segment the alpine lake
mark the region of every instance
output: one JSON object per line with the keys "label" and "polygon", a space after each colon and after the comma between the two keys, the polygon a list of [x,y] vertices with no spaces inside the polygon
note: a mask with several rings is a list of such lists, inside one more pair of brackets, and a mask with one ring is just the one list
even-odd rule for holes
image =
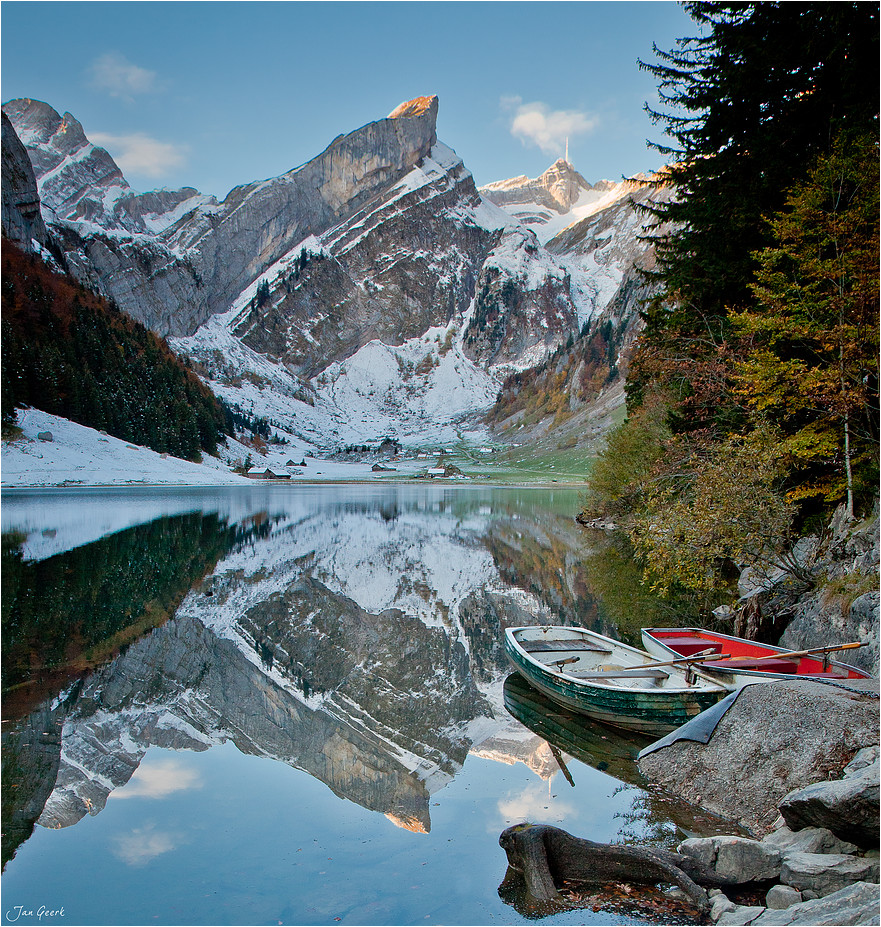
{"label": "alpine lake", "polygon": [[508,865],[498,835],[520,821],[553,824],[590,840],[673,847],[686,836],[725,832],[725,826],[677,804],[641,778],[634,757],[650,740],[617,732],[556,708],[510,673],[503,650],[503,628],[525,624],[578,624],[638,644],[640,626],[683,620],[639,586],[639,573],[611,537],[578,526],[579,489],[380,483],[324,485],[264,485],[211,489],[70,489],[4,492],[2,508],[2,725],[3,923],[360,925],[621,924],[688,923],[688,913],[655,889],[604,885],[552,909],[539,910],[515,889],[500,889]]}

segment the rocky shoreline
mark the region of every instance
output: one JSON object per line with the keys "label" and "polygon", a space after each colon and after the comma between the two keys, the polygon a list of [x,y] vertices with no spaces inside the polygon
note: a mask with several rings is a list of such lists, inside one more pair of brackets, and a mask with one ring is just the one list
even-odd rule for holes
{"label": "rocky shoreline", "polygon": [[[690,838],[682,843],[678,851],[706,865],[722,879],[740,883],[766,883],[765,905],[738,905],[721,890],[710,890],[712,921],[720,925],[825,925],[878,924],[879,918],[878,790],[879,751],[877,746],[861,750],[847,767],[843,779],[818,783],[788,794],[781,803],[779,825],[760,841],[739,837]],[[843,832],[859,838],[862,845],[841,838]],[[824,821],[830,826],[816,826],[813,821]]]}
{"label": "rocky shoreline", "polygon": [[791,569],[763,575],[745,569],[740,578],[738,608],[729,610],[735,635],[773,641],[792,649],[825,646],[852,640],[863,640],[868,646],[848,653],[848,661],[873,673],[874,679],[836,683],[784,682],[750,686],[741,693],[706,745],[683,739],[639,758],[640,770],[651,779],[688,802],[736,822],[756,839],[735,836],[688,839],[678,848],[733,882],[763,884],[765,905],[738,905],[719,889],[710,890],[712,923],[723,925],[840,925],[881,923],[879,879],[879,604],[879,509],[877,500],[872,515],[860,522],[848,520],[840,509],[824,534],[800,539],[789,554]]}
{"label": "rocky shoreline", "polygon": [[650,745],[640,756],[639,767],[646,776],[683,799],[736,822],[756,837],[726,836],[687,839],[677,851],[696,860],[728,884],[760,886],[765,894],[765,905],[738,905],[719,889],[710,890],[712,923],[724,925],[842,925],[879,923],[879,811],[878,680],[860,680],[858,685],[838,686],[802,681],[757,684],[744,689],[720,721],[707,744],[681,738],[656,749]]}

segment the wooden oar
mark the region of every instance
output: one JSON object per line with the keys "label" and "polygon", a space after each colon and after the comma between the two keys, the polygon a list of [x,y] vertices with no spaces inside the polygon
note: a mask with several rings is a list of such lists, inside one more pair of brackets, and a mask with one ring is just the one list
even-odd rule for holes
{"label": "wooden oar", "polygon": [[[795,657],[809,656],[815,654],[827,654],[841,650],[856,649],[868,645],[868,642],[852,642],[847,644],[815,648],[798,651],[778,651],[761,657],[749,658],[756,662],[772,659],[789,659]],[[725,655],[727,659],[732,655]],[[739,656],[733,659],[741,659]]]}
{"label": "wooden oar", "polygon": [[826,654],[842,650],[856,649],[868,645],[868,642],[851,642],[846,644],[808,649],[800,651],[783,651],[756,658],[756,662],[774,658],[783,659],[812,655],[813,654]]}
{"label": "wooden oar", "polygon": [[730,658],[732,654],[718,654],[714,652],[701,653],[690,657],[682,657],[678,659],[664,662],[654,662],[642,665],[652,668],[668,666],[674,666],[683,663],[700,662],[710,660],[718,660]]}
{"label": "wooden oar", "polygon": [[548,741],[546,741],[557,763],[571,787],[575,787],[575,783],[573,778],[566,765],[558,748],[556,747]]}

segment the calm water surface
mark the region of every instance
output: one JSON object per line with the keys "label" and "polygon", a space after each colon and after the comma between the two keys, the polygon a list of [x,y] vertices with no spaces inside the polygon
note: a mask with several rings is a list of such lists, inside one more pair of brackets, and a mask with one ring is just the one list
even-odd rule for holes
{"label": "calm water surface", "polygon": [[[713,829],[644,787],[632,759],[645,740],[621,737],[549,706],[508,672],[501,643],[503,628],[519,623],[576,623],[632,640],[640,624],[662,618],[662,606],[639,595],[632,567],[601,539],[588,537],[574,522],[578,491],[401,485],[5,493],[3,499],[3,922],[77,924],[522,924],[537,914],[498,889],[507,868],[497,837],[507,825],[525,820],[552,823],[593,840],[673,845],[684,835]],[[661,923],[645,905],[622,906],[600,898],[588,909],[550,913],[543,921],[554,924]]]}

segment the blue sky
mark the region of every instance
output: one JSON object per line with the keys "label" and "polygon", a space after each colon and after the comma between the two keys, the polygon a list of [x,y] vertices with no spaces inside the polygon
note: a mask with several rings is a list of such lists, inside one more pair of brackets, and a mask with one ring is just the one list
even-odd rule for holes
{"label": "blue sky", "polygon": [[611,179],[661,166],[660,155],[646,148],[645,139],[661,137],[642,110],[644,102],[657,103],[655,79],[637,68],[637,58],[652,60],[652,43],[669,50],[677,37],[695,34],[692,21],[675,2],[277,2],[29,2],[6,0],[2,3],[1,100],[34,97],[78,118],[90,139],[109,149],[136,190],[189,185],[222,198],[235,185],[278,175],[318,155],[335,137],[386,115],[402,101],[425,94],[439,95],[438,136],[461,156],[480,184],[520,174],[538,175],[563,152],[564,136],[569,135],[570,160],[588,180]]}

